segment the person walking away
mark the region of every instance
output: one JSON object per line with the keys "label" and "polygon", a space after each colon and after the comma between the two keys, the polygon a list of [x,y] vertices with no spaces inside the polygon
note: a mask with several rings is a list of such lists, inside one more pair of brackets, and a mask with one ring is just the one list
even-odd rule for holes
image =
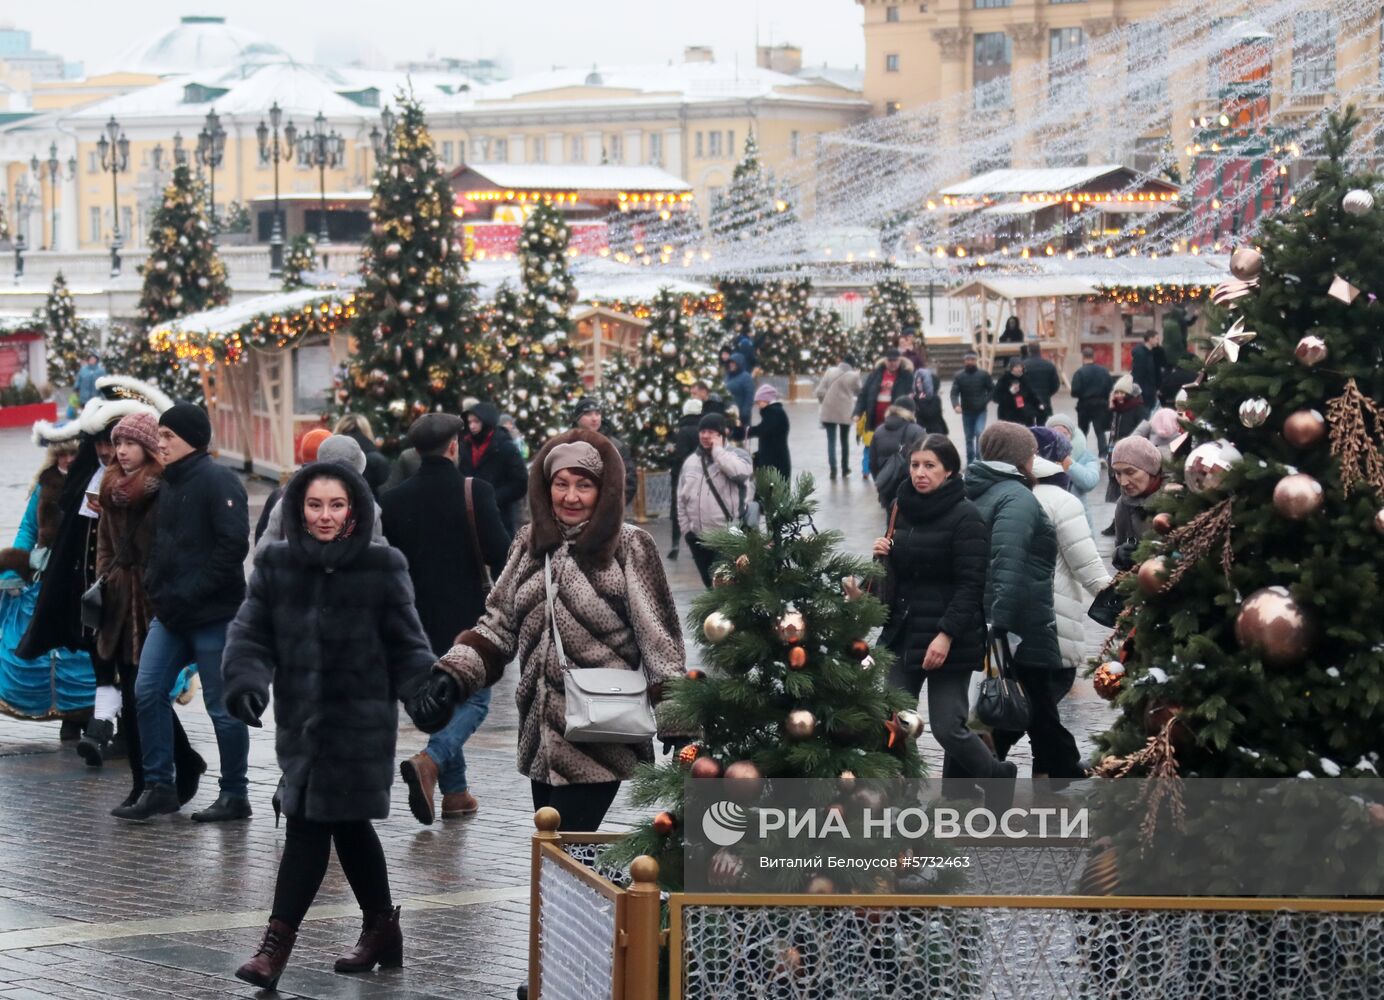
{"label": "person walking away", "polygon": [[[1112,449],[1118,442],[1131,435],[1148,414],[1140,395],[1140,389],[1128,373],[1116,380],[1108,405],[1111,418],[1109,445]],[[1105,502],[1115,502],[1121,494],[1121,489],[1115,476],[1112,463],[1110,467]],[[1115,531],[1113,522],[1101,532],[1107,536],[1113,535]]]}
{"label": "person walking away", "polygon": [[[482,480],[464,478],[457,466],[463,420],[450,414],[432,413],[421,415],[408,430],[408,442],[422,458],[417,474],[381,498],[385,538],[406,557],[417,610],[432,651],[437,658],[450,649],[457,635],[473,626],[484,610],[487,581],[498,577],[503,570],[511,539],[502,525],[492,489]],[[468,783],[464,745],[489,714],[491,690],[483,688],[458,707],[446,727],[431,737],[424,751],[400,763],[400,774],[409,789],[409,806],[416,820],[430,826],[436,817],[434,797],[439,786],[442,792],[441,813],[444,819],[473,815],[480,806]]]}
{"label": "person walking away", "polygon": [[592,396],[584,396],[576,403],[572,415],[570,426],[583,428],[604,435],[616,449],[624,465],[625,474],[624,493],[626,506],[631,503],[637,491],[637,473],[631,450],[620,438],[611,433],[603,424],[603,413],[600,402]]}
{"label": "person walking away", "polygon": [[1159,451],[1163,461],[1168,462],[1172,459],[1172,444],[1183,432],[1176,410],[1170,407],[1162,406],[1149,417],[1140,422],[1133,430],[1132,435],[1142,437],[1150,441]]}
{"label": "person walking away", "polygon": [[682,466],[676,498],[679,524],[704,585],[709,588],[714,553],[699,540],[709,532],[736,525],[754,494],[753,465],[749,454],[727,442],[724,418],[719,414],[706,414],[699,421],[699,448]]}
{"label": "person walking away", "polygon": [[135,802],[112,813],[121,820],[142,821],[181,809],[174,786],[172,715],[168,694],[181,669],[193,661],[198,665],[205,707],[215,729],[220,761],[220,791],[215,803],[191,817],[200,823],[248,819],[252,814],[247,784],[248,732],[245,724],[231,715],[225,704],[221,664],[228,626],[245,596],[243,566],[250,544],[246,490],[235,473],[217,464],[207,452],[213,429],[202,407],[179,402],[159,417],[159,452],[164,468],[152,548],[143,577],[152,617],[141,654],[134,686],[146,788]]}
{"label": "person walking away", "polygon": [[759,440],[759,447],[753,458],[754,468],[773,468],[778,470],[784,479],[791,482],[791,457],[789,449],[790,420],[778,396],[778,392],[772,385],[764,384],[757,389],[755,396],[755,405],[760,411],[760,422],[749,429],[748,436]]}
{"label": "person walking away", "polygon": [[861,389],[860,373],[854,367],[854,358],[848,354],[825,372],[816,387],[815,394],[819,404],[819,421],[826,432],[830,477],[834,481],[838,476],[837,441],[840,445],[840,473],[848,479],[850,472],[849,445],[854,405]]}
{"label": "person walking away", "polygon": [[462,413],[467,425],[467,434],[460,444],[459,468],[463,476],[486,481],[492,488],[506,534],[513,536],[517,507],[524,497],[528,476],[524,461],[508,435],[497,428],[500,413],[492,403],[477,402]]}
{"label": "person walking away", "polygon": [[1139,387],[1142,400],[1151,414],[1158,407],[1158,390],[1162,380],[1163,369],[1162,358],[1162,332],[1158,330],[1149,330],[1144,333],[1142,343],[1135,346],[1131,353],[1131,375],[1135,384]]}
{"label": "person walking away", "polygon": [[392,471],[392,462],[379,450],[370,421],[364,415],[348,413],[342,416],[333,427],[332,434],[351,436],[360,447],[365,455],[367,464],[365,478],[371,489],[372,493],[377,499]]}
{"label": "person walking away", "polygon": [[1099,484],[1101,476],[1100,463],[1094,451],[1087,446],[1085,435],[1080,433],[1076,422],[1071,416],[1064,414],[1055,414],[1046,421],[1046,427],[1067,438],[1071,446],[1072,461],[1066,470],[1070,483],[1071,492],[1081,501],[1089,527],[1094,531],[1088,496]]}
{"label": "person walking away", "polygon": [[928,366],[926,351],[920,354],[914,352],[917,357],[914,365],[912,394],[917,422],[928,433],[946,435],[948,430],[944,416],[941,395],[940,380],[935,370]]}
{"label": "person walking away", "polygon": [[[534,519],[517,534],[511,557],[488,600],[484,616],[437,662],[430,688],[443,687],[458,702],[499,679],[510,660],[521,664],[516,696],[519,713],[518,767],[530,783],[533,808],[554,807],[561,815],[560,831],[598,829],[622,782],[653,760],[652,743],[569,742],[565,736],[566,692],[572,690],[572,673],[591,668],[641,669],[656,706],[665,681],[686,675],[682,626],[652,537],[626,522],[619,486],[623,476],[618,454],[605,437],[577,428],[550,439],[535,457],[531,472],[530,504]],[[660,739],[682,739],[660,729]]]}
{"label": "person walking away", "polygon": [[[367,457],[353,437],[333,434],[326,437],[305,459],[305,465],[316,461],[339,462],[350,467],[363,476],[367,469]],[[285,540],[282,510],[277,506],[284,490],[275,490],[266,503],[266,514],[261,516],[262,530],[257,527],[254,550],[256,555],[275,541]],[[376,523],[371,540],[372,544],[384,544],[385,540],[379,519],[380,509],[376,502]]]}
{"label": "person walking away", "polygon": [[1109,400],[1115,381],[1109,370],[1095,362],[1095,351],[1089,346],[1082,349],[1082,366],[1073,374],[1070,391],[1075,401],[1078,426],[1083,439],[1090,430],[1094,430],[1098,458],[1104,459],[1108,453],[1106,437],[1110,421]]}
{"label": "person walking away", "polygon": [[[118,700],[132,781],[131,790],[117,808],[133,806],[145,786],[135,689],[139,660],[152,616],[142,578],[153,544],[155,517],[163,469],[158,457],[158,422],[151,412],[137,412],[122,418],[111,433],[116,457],[103,476],[99,497],[97,573],[104,581],[102,620],[96,636],[96,661],[110,666],[118,687]],[[174,712],[172,723],[175,788],[180,805],[195,797],[206,763],[192,747]],[[84,737],[77,749],[91,763],[101,764],[104,750],[114,731],[114,721],[100,720],[101,729]]]}
{"label": "person walking away", "polygon": [[1023,425],[1029,427],[1046,419],[1037,400],[1036,392],[1026,375],[1023,359],[1015,358],[1009,362],[1007,372],[998,380],[992,397],[997,405],[997,416],[999,420]]}
{"label": "person walking away", "polygon": [[1035,343],[1029,350],[1024,372],[1034,393],[1039,413],[1035,426],[1041,425],[1053,412],[1052,399],[1061,389],[1061,376],[1055,364],[1042,354],[1040,347]]}
{"label": "person walking away", "polygon": [[84,408],[90,399],[97,395],[96,380],[108,374],[98,355],[93,352],[87,355],[83,363],[78,370],[75,381],[75,388],[77,393],[79,406]]}
{"label": "person walking away", "polygon": [[[1037,482],[1032,492],[1056,530],[1058,549],[1053,588],[1061,669],[1052,673],[1052,685],[1060,700],[1073,686],[1078,670],[1087,660],[1085,633],[1087,611],[1095,597],[1112,582],[1106,571],[1081,502],[1070,490],[1068,471],[1075,466],[1071,459],[1071,442],[1058,432],[1045,427],[1032,430],[1040,448],[1033,464],[1034,476]],[[1046,762],[1034,758],[1035,775],[1047,775]]]}
{"label": "person walking away", "polygon": [[[734,406],[747,426],[752,411],[755,386],[753,376],[747,368],[745,356],[737,352],[732,354],[725,363],[725,387],[730,399],[730,405]],[[744,426],[735,438],[738,442],[745,440]]]}
{"label": "person walking away", "polygon": [[1121,571],[1135,568],[1134,552],[1151,526],[1154,514],[1151,503],[1164,484],[1162,457],[1152,442],[1140,437],[1130,436],[1117,444],[1111,458],[1111,472],[1121,491],[1117,501],[1114,522],[1115,548],[1112,561],[1114,568]]}
{"label": "person walking away", "polygon": [[[400,699],[423,728],[420,696],[434,658],[416,612],[405,557],[391,546],[371,545],[375,501],[366,481],[343,463],[313,463],[296,473],[284,495],[286,537],[256,557],[249,592],[228,630],[224,662],[226,703],[240,725],[259,726],[273,691],[276,754],[283,777],[280,794],[287,824],[270,919],[255,955],[235,971],[238,979],[273,990],[295,945],[297,931],[325,876],[333,847],[363,914],[363,928],[356,946],[335,960],[335,972],[354,973],[403,965],[403,946],[398,907],[393,905],[384,853],[370,821],[388,817]],[[450,708],[426,703],[428,728],[445,724]]]}
{"label": "person walking away", "polygon": [[692,384],[690,391],[691,398],[701,403],[701,410],[702,414],[711,413],[724,413],[726,404],[720,397],[712,393],[708,383],[700,379]]}
{"label": "person walking away", "polygon": [[950,393],[950,400],[954,411],[962,416],[963,432],[965,443],[967,464],[976,460],[978,452],[978,440],[986,425],[989,405],[995,390],[994,380],[988,371],[981,370],[978,365],[978,356],[975,351],[967,351],[963,359],[963,368],[954,377]]}
{"label": "person walking away", "polygon": [[987,528],[978,508],[966,498],[959,454],[944,435],[928,435],[909,444],[906,473],[890,506],[892,531],[874,542],[874,556],[887,560],[894,585],[889,596],[888,621],[880,639],[896,656],[889,682],[917,698],[926,682],[929,723],[944,751],[943,782],[965,785],[960,779],[1013,779],[1018,772],[1014,764],[998,761],[968,724],[970,675],[982,669],[985,647],[985,624],[982,607],[989,551]]}
{"label": "person walking away", "polygon": [[[966,495],[976,504],[990,531],[990,548],[984,607],[995,639],[1012,643],[1014,671],[1030,700],[1029,736],[1035,762],[1041,761],[1049,779],[1063,783],[1086,776],[1073,735],[1063,726],[1058,710],[1062,665],[1054,606],[1054,581],[1058,552],[1057,533],[1031,490],[1033,460],[1037,450],[1036,440],[1029,429],[1006,421],[988,427],[981,438],[981,460],[966,469]],[[999,730],[992,733],[998,756],[1003,759],[1022,733]]]}
{"label": "person walking away", "polygon": [[891,508],[902,484],[907,480],[909,456],[915,444],[927,436],[926,431],[915,422],[912,398],[904,397],[891,407],[883,424],[876,428],[870,447],[870,465],[875,470],[874,483],[880,505],[887,511]]}
{"label": "person walking away", "polygon": [[890,407],[902,399],[912,397],[913,373],[912,364],[902,358],[897,348],[888,348],[865,380],[853,410],[853,417],[864,416],[864,433],[872,435],[876,427],[884,423]]}
{"label": "person walking away", "polygon": [[[683,464],[698,448],[698,427],[704,404],[695,395],[684,402],[679,420],[674,433],[674,447],[670,468],[670,485],[672,497],[676,498],[679,477]],[[676,560],[679,556],[682,535],[679,527],[676,499],[671,504],[671,531],[672,545],[666,558]]]}

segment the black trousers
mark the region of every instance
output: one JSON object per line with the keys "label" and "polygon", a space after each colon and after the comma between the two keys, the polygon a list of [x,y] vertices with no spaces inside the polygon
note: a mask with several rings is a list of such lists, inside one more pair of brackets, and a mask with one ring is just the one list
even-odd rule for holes
{"label": "black trousers", "polygon": [[333,844],[339,861],[360,907],[364,912],[382,912],[393,908],[386,863],[380,842],[370,821],[321,823],[289,816],[286,823],[285,845],[278,872],[273,908],[271,916],[296,929],[306,914],[325,876]]}
{"label": "black trousers", "polygon": [[531,780],[532,801],[535,811],[546,806],[557,809],[561,818],[559,831],[590,832],[598,829],[619,790],[620,782],[616,781],[597,783],[562,785],[557,786]]}
{"label": "black trousers", "polygon": [[[1030,722],[1027,732],[1032,750],[1034,771],[1056,779],[1078,779],[1084,777],[1085,770],[1074,738],[1061,722],[1058,705],[1074,683],[1075,669],[1042,669],[1015,665],[1014,671],[1028,696],[1030,705]],[[1026,734],[1017,731],[995,730],[992,734],[999,758],[1004,760],[1008,751]]]}
{"label": "black trousers", "polygon": [[1092,428],[1094,429],[1098,456],[1103,457],[1107,456],[1107,443],[1106,436],[1109,428],[1110,412],[1104,401],[1090,401],[1080,400],[1077,404],[1077,417],[1080,431],[1084,438]]}
{"label": "black trousers", "polygon": [[850,471],[849,444],[852,428],[850,424],[836,424],[829,423],[822,425],[825,429],[830,472],[834,477],[838,470],[836,448],[837,439],[839,436],[840,448],[840,469],[848,475]]}
{"label": "black trousers", "polygon": [[[141,792],[144,787],[144,772],[135,689],[138,665],[119,664],[115,669],[118,674],[122,705],[120,727],[120,733],[125,737],[132,780],[132,791]],[[197,777],[205,770],[205,761],[192,746],[175,712],[173,716],[173,746],[176,781],[180,787]]]}
{"label": "black trousers", "polygon": [[715,553],[703,544],[694,533],[688,532],[685,538],[704,586],[709,588],[712,583],[711,568],[716,559]]}

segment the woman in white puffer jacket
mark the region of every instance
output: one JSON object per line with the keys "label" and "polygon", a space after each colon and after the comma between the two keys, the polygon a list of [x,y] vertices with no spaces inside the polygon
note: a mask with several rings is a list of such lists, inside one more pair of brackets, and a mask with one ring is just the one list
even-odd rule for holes
{"label": "woman in white puffer jacket", "polygon": [[1038,483],[1032,491],[1057,531],[1059,553],[1054,578],[1054,608],[1056,613],[1059,647],[1064,668],[1074,672],[1086,662],[1085,624],[1088,609],[1094,597],[1112,582],[1099,553],[1082,503],[1067,487],[1063,466],[1042,457],[1034,457],[1033,474]]}

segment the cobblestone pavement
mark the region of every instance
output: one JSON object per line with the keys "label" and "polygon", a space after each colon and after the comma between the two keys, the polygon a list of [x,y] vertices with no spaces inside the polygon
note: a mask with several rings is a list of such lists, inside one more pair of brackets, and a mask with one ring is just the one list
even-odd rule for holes
{"label": "cobblestone pavement", "polygon": [[[107,815],[129,787],[122,761],[89,770],[58,737],[58,725],[0,719],[0,996],[0,1000],[96,1000],[101,997],[212,999],[253,993],[231,973],[251,953],[267,915],[284,830],[274,825],[269,801],[277,780],[271,723],[252,733],[250,768],[255,817],[248,823],[203,827],[186,816],[215,797],[215,774],[209,772],[193,808],[145,826],[122,825]],[[402,787],[395,785],[392,818],[377,825],[388,858],[395,901],[403,906],[406,968],[354,978],[331,973],[334,956],[355,941],[359,918],[348,885],[334,864],[300,935],[292,961],[280,984],[283,996],[323,998],[511,998],[526,969],[531,802],[513,763],[517,721],[513,698],[516,671],[512,666],[496,692],[490,717],[467,747],[469,775],[482,806],[476,817],[422,828],[409,815]],[[828,483],[823,441],[812,404],[789,405],[795,468],[818,476],[822,524],[841,528],[851,549],[865,553],[883,523],[872,489],[858,478]],[[0,432],[0,543],[10,540],[20,517],[37,456],[24,430]],[[1063,705],[1064,717],[1086,750],[1112,714],[1082,679]],[[201,701],[179,710],[193,742],[216,768],[215,743]],[[701,586],[686,552],[668,566],[676,600],[683,611]],[[405,725],[400,735],[401,756],[422,749],[423,736]],[[637,818],[622,795],[607,823],[612,829]],[[649,526],[666,552],[669,539],[666,522]],[[252,506],[263,502],[269,486],[251,483]],[[1026,741],[1013,752],[1023,774],[1028,762]],[[1096,526],[1108,524],[1110,509],[1097,503]],[[940,749],[925,736],[927,755],[940,766]],[[1092,650],[1104,636],[1093,624]]]}

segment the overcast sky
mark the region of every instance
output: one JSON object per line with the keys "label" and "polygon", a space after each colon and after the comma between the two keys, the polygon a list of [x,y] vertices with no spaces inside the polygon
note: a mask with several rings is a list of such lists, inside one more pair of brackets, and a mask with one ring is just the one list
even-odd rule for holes
{"label": "overcast sky", "polygon": [[33,32],[33,45],[85,63],[89,72],[109,67],[112,57],[138,41],[149,39],[188,14],[225,15],[230,22],[257,32],[306,62],[354,52],[382,65],[429,56],[508,57],[516,74],[565,65],[665,62],[680,58],[684,44],[713,45],[718,57],[752,62],[756,34],[761,44],[789,42],[803,47],[805,62],[855,68],[862,60],[861,8],[852,0],[511,0],[502,3],[470,0],[330,0],[243,0],[197,4],[167,0],[138,0],[113,6],[108,0],[52,0],[48,3],[11,6],[0,19]]}

